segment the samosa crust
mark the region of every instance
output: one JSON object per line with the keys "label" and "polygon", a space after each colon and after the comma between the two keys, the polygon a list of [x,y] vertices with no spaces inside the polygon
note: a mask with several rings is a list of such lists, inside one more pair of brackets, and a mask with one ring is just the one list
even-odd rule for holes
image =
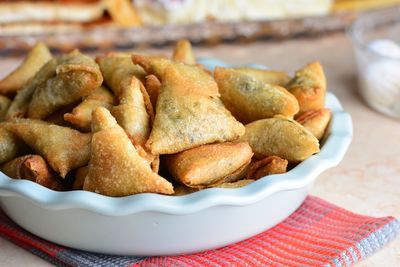
{"label": "samosa crust", "polygon": [[62,116],[64,116],[64,120],[69,122],[81,130],[85,132],[89,132],[91,128],[92,112],[98,107],[104,107],[110,110],[115,102],[114,96],[104,87],[101,86],[93,91],[91,94],[84,98],[84,100],[77,106],[73,109],[71,113],[66,113]]}
{"label": "samosa crust", "polygon": [[196,64],[196,59],[194,55],[190,41],[184,39],[178,41],[175,46],[172,57],[173,60],[176,61],[182,62],[186,64]]}
{"label": "samosa crust", "polygon": [[10,123],[9,129],[14,134],[21,139],[37,153],[45,158],[52,168],[55,171],[60,174],[63,179],[70,170],[86,165],[88,163],[90,155],[90,150],[91,134],[84,134],[76,130],[66,127],[51,124],[41,121],[29,119],[19,119],[14,123]]}
{"label": "samosa crust", "polygon": [[299,105],[295,97],[289,93],[286,89],[277,85],[268,84],[258,80],[251,76],[242,73],[234,69],[218,67],[215,70],[215,78],[218,84],[222,100],[226,106],[238,120],[244,123],[249,123],[261,119],[273,117],[275,115],[282,115],[291,118],[299,111]]}
{"label": "samosa crust", "polygon": [[92,58],[82,54],[77,51],[74,51],[69,54],[58,58],[58,65],[56,68],[56,75],[45,82],[40,84],[35,90],[32,96],[28,111],[28,118],[43,119],[63,107],[67,106],[76,102],[83,97],[88,95],[102,84],[103,80],[99,67]]}
{"label": "samosa crust", "polygon": [[213,85],[209,79],[205,81],[201,78],[193,79],[180,70],[191,69],[188,71],[194,73],[193,69],[198,67],[179,64],[175,64],[166,69],[162,84],[162,89],[157,103],[155,120],[153,126],[149,139],[145,146],[154,154],[174,154],[191,148],[210,143],[231,141],[236,139],[244,134],[244,126],[236,120],[224,106],[218,96],[218,92],[214,90],[214,87],[218,89],[214,81]]}
{"label": "samosa crust", "polygon": [[256,158],[263,158],[269,156],[277,156],[279,157],[295,163],[302,161],[319,151],[319,141],[310,132],[301,125],[295,121],[281,116],[276,116],[273,118],[259,120],[246,125],[246,134],[240,139],[247,142],[248,142],[254,153]]}
{"label": "samosa crust", "polygon": [[105,195],[118,197],[141,193],[150,193],[173,194],[174,191],[171,183],[152,171],[147,161],[139,156],[135,148],[122,128],[118,125],[116,121],[106,109],[102,108],[98,108],[93,113],[92,129],[94,133],[92,141],[91,154],[88,173],[84,183],[83,189]]}
{"label": "samosa crust", "polygon": [[66,189],[66,185],[59,176],[54,173],[54,172],[42,157],[38,155],[28,155],[24,156],[18,157],[2,165],[0,169],[8,176],[17,179],[26,179],[32,181],[50,189],[58,191],[62,191]]}
{"label": "samosa crust", "polygon": [[251,149],[247,142],[235,143],[226,142],[228,143],[222,143],[210,144],[187,150],[174,155],[168,155],[167,160],[168,168],[174,178],[189,187],[204,187],[225,182],[232,179],[225,179],[244,166],[247,166],[253,155],[253,154]]}
{"label": "samosa crust", "polygon": [[48,61],[52,59],[52,56],[47,46],[43,42],[38,42],[30,51],[20,66],[2,80],[0,82],[0,93],[5,94],[12,94],[16,92],[22,88]]}
{"label": "samosa crust", "polygon": [[326,79],[321,63],[317,61],[309,64],[304,67],[304,68],[297,71],[294,78],[288,83],[287,89],[295,96],[299,103],[300,107],[300,114],[308,110],[315,109],[319,109],[324,108],[325,102],[326,87],[327,87]]}

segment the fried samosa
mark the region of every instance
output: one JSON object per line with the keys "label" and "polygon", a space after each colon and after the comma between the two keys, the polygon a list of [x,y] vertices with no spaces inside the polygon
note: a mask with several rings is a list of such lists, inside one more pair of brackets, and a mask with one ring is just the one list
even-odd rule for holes
{"label": "fried samosa", "polygon": [[309,64],[302,69],[297,71],[294,78],[291,80],[287,86],[287,89],[295,96],[299,103],[300,107],[300,114],[308,110],[313,109],[319,109],[324,108],[325,102],[325,97],[327,84],[326,83],[326,78],[322,66],[319,62],[314,62]]}
{"label": "fried samosa", "polygon": [[196,59],[192,50],[191,42],[185,39],[183,40],[179,40],[176,44],[173,53],[172,60],[182,62],[188,64],[196,64]]}
{"label": "fried samosa", "polygon": [[138,78],[140,81],[145,82],[146,73],[141,66],[134,64],[129,56],[125,56],[113,54],[112,55],[96,59],[104,76],[104,80],[110,89],[114,92],[115,96],[119,97],[126,86],[129,86],[130,80],[134,77]]}
{"label": "fried samosa", "polygon": [[240,122],[245,123],[249,123],[261,119],[273,117],[275,115],[282,115],[291,118],[299,111],[299,105],[295,97],[282,87],[275,85],[265,83],[256,79],[251,76],[239,72],[234,69],[218,67],[215,70],[215,78],[221,94],[221,99],[225,105]]}
{"label": "fried samosa", "polygon": [[217,142],[233,141],[244,134],[244,126],[236,120],[224,106],[219,98],[218,88],[211,76],[196,66],[186,65],[182,63],[175,63],[167,68],[164,76],[162,80],[162,86],[156,108],[156,114],[152,130],[146,146],[154,155],[163,154],[173,154],[202,145]]}
{"label": "fried samosa", "polygon": [[91,134],[84,134],[76,130],[66,127],[50,124],[42,121],[30,119],[17,119],[16,122],[9,124],[8,128],[13,134],[21,139],[37,153],[45,158],[52,168],[64,178],[70,170],[86,165],[88,163],[90,155],[90,150]]}
{"label": "fried samosa", "polygon": [[167,165],[170,172],[175,179],[180,182],[189,187],[200,188],[214,186],[214,185],[226,182],[232,182],[243,177],[232,176],[249,164],[253,155],[251,148],[246,142],[236,143],[228,143],[223,143],[209,144],[194,148],[172,155],[168,155],[167,160]]}
{"label": "fried samosa", "polygon": [[58,63],[58,58],[53,58],[47,63],[35,74],[33,78],[28,81],[18,92],[11,104],[7,112],[5,119],[7,120],[11,120],[15,118],[21,118],[26,117],[31,99],[35,91],[38,86],[44,84],[47,80],[56,75],[56,71]]}
{"label": "fried samosa", "polygon": [[18,68],[11,73],[2,80],[0,82],[0,93],[5,94],[12,94],[16,92],[22,88],[41,68],[43,66],[50,60],[53,58],[47,46],[41,42],[37,42],[28,54],[27,56]]}
{"label": "fried samosa", "polygon": [[111,112],[120,126],[124,129],[135,146],[139,145],[143,148],[150,134],[151,126],[151,121],[149,113],[147,110],[142,92],[145,90],[141,82],[136,77],[132,76],[129,83],[124,86],[119,97],[119,105],[112,108]]}
{"label": "fried samosa", "polygon": [[234,188],[238,188],[243,187],[255,181],[252,179],[242,179],[244,180],[239,180],[235,182],[225,183],[221,184],[216,187],[221,188],[230,188],[230,189]]}
{"label": "fried samosa", "polygon": [[269,156],[277,156],[287,160],[290,162],[299,162],[306,159],[315,153],[319,152],[319,142],[310,132],[301,125],[295,121],[281,116],[276,116],[273,118],[259,120],[246,125],[246,134],[240,139],[247,142],[248,142],[255,154],[255,158],[263,158]]}
{"label": "fried samosa", "polygon": [[28,150],[26,145],[10,131],[6,129],[9,125],[7,124],[2,123],[1,125],[0,123],[0,164],[8,161],[22,154]]}
{"label": "fried samosa", "polygon": [[88,95],[102,85],[103,79],[99,67],[92,58],[82,54],[76,50],[68,54],[59,58],[55,76],[40,84],[35,90],[32,96],[28,111],[28,118],[43,119],[63,107],[67,106],[76,102],[83,97]]}
{"label": "fried samosa", "polygon": [[238,67],[233,69],[236,71],[247,75],[248,75],[264,83],[275,85],[277,85],[285,88],[288,83],[291,79],[291,77],[285,72],[281,71],[267,70],[248,67]]}
{"label": "fried samosa", "polygon": [[158,78],[154,75],[150,74],[152,75],[147,75],[146,78],[145,87],[148,94],[154,110],[156,109],[156,105],[161,88],[161,83]]}
{"label": "fried samosa", "polygon": [[101,86],[93,91],[91,94],[84,98],[82,102],[77,106],[73,109],[71,113],[65,113],[63,116],[64,120],[69,122],[76,127],[81,130],[85,132],[89,132],[91,128],[92,112],[98,107],[104,107],[110,110],[115,103],[115,99],[111,92],[109,92],[106,88]]}
{"label": "fried samosa", "polygon": [[0,122],[3,121],[9,108],[11,104],[11,100],[6,97],[2,95],[0,95]]}
{"label": "fried samosa", "polygon": [[150,193],[173,194],[174,192],[172,184],[162,177],[152,171],[147,161],[139,156],[135,148],[122,128],[117,123],[108,110],[100,107],[93,112],[92,128],[93,134],[91,149],[91,154],[88,173],[84,183],[83,189],[86,190],[109,196],[125,196],[140,193]]}
{"label": "fried samosa", "polygon": [[132,55],[132,60],[134,64],[138,64],[139,65],[144,69],[147,74],[152,74],[156,76],[160,81],[162,81],[162,77],[167,67],[174,63],[173,62],[173,61],[161,56],[152,56],[136,54]]}
{"label": "fried samosa", "polygon": [[66,190],[66,185],[64,181],[53,171],[47,163],[41,156],[37,155],[26,155],[14,159],[6,163],[1,166],[0,170],[6,174],[6,175],[15,179],[26,179],[32,181],[50,189],[58,191]]}
{"label": "fried samosa", "polygon": [[281,174],[286,172],[287,170],[288,161],[279,157],[275,156],[269,156],[263,159],[252,163],[247,174],[247,179],[250,179],[257,180],[263,177],[274,174]]}
{"label": "fried samosa", "polygon": [[305,112],[295,120],[301,124],[314,135],[317,139],[321,140],[331,119],[331,111],[328,109],[321,109],[317,110],[309,110]]}

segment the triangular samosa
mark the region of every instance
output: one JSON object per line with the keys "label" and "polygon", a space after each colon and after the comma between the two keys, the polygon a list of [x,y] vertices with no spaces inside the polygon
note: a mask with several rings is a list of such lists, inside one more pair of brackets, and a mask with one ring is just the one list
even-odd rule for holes
{"label": "triangular samosa", "polygon": [[82,102],[71,111],[71,113],[67,113],[63,114],[64,120],[69,122],[79,129],[85,132],[90,132],[91,126],[92,112],[98,107],[104,107],[108,109],[112,109],[112,106],[115,102],[114,96],[105,87],[101,86],[93,91],[91,94],[84,98]]}
{"label": "triangular samosa", "polygon": [[97,61],[100,67],[102,73],[104,77],[104,81],[117,97],[119,97],[125,87],[129,85],[133,76],[144,82],[145,80],[146,73],[141,66],[134,64],[133,63],[130,57],[122,55],[114,54],[105,57],[97,58]]}
{"label": "triangular samosa", "polygon": [[22,154],[28,150],[26,145],[18,138],[11,132],[7,129],[10,125],[9,123],[1,123],[0,126],[0,164],[8,161]]}
{"label": "triangular samosa", "polygon": [[44,157],[51,167],[64,178],[70,170],[86,165],[89,160],[90,154],[90,150],[91,134],[84,134],[76,130],[66,127],[50,124],[42,121],[29,119],[19,119],[14,123],[9,123],[8,129],[15,135],[20,138],[38,154]]}
{"label": "triangular samosa", "polygon": [[273,117],[275,115],[283,115],[292,118],[299,110],[299,105],[295,97],[284,88],[277,85],[269,84],[263,82],[249,75],[240,72],[234,69],[218,67],[215,70],[215,78],[218,84],[221,95],[221,99],[226,106],[238,120],[244,123],[249,123],[261,119]]}
{"label": "triangular samosa", "polygon": [[223,142],[235,140],[244,134],[245,129],[243,125],[236,120],[224,106],[219,98],[218,88],[213,78],[197,66],[186,65],[182,63],[174,63],[167,68],[163,77],[161,91],[157,102],[155,119],[151,133],[146,145],[153,154],[172,154],[201,145],[216,142]]}
{"label": "triangular samosa", "polygon": [[11,94],[16,92],[21,89],[24,85],[30,79],[50,60],[51,60],[52,56],[47,46],[43,42],[38,42],[30,51],[20,66],[2,80],[0,82],[0,93],[7,94]]}
{"label": "triangular samosa", "polygon": [[29,105],[28,118],[43,119],[61,108],[77,102],[83,97],[88,95],[102,84],[103,78],[99,67],[93,59],[76,50],[68,54],[59,58],[55,75],[39,85],[35,90]]}
{"label": "triangular samosa", "polygon": [[174,192],[172,184],[162,177],[152,171],[147,161],[138,155],[137,151],[122,128],[117,123],[108,110],[100,107],[93,112],[92,128],[93,134],[91,149],[91,154],[88,173],[84,183],[83,189],[105,195],[112,196],[125,196],[140,193],[152,193],[173,194]]}
{"label": "triangular samosa", "polygon": [[321,63],[317,61],[309,64],[304,67],[296,72],[295,77],[291,80],[287,86],[287,88],[297,99],[299,103],[300,107],[300,114],[308,110],[315,109],[320,109],[324,108],[325,102],[325,97],[327,84],[325,75],[322,67]]}
{"label": "triangular samosa", "polygon": [[192,47],[190,41],[183,39],[184,40],[179,40],[176,44],[174,49],[172,58],[175,62],[176,61],[182,62],[188,64],[196,64],[196,59],[193,53]]}
{"label": "triangular samosa", "polygon": [[147,140],[150,134],[151,126],[151,119],[146,107],[144,99],[142,92],[145,90],[141,82],[136,78],[133,75],[130,79],[131,83],[126,85],[122,90],[119,99],[119,105],[112,108],[111,112],[117,121],[120,126],[125,130],[129,137],[132,141],[134,145],[139,145],[143,147]]}
{"label": "triangular samosa", "polygon": [[233,69],[236,71],[247,75],[248,75],[256,79],[265,83],[282,86],[282,87],[286,87],[286,86],[291,79],[291,77],[285,72],[265,69],[261,69],[249,67],[238,67]]}
{"label": "triangular samosa", "polygon": [[238,176],[232,177],[232,175],[245,168],[250,163],[253,153],[248,143],[244,142],[233,143],[229,142],[205,145],[184,151],[177,154],[167,156],[167,165],[170,172],[175,179],[189,187],[202,188],[212,186],[226,182],[231,182],[244,177],[244,173],[242,177]]}
{"label": "triangular samosa", "polygon": [[28,81],[18,92],[14,98],[6,114],[5,120],[11,120],[15,118],[21,118],[26,116],[28,111],[29,105],[33,94],[38,86],[46,82],[47,80],[56,75],[56,71],[58,63],[58,58],[53,58],[48,62],[35,74],[33,78]]}

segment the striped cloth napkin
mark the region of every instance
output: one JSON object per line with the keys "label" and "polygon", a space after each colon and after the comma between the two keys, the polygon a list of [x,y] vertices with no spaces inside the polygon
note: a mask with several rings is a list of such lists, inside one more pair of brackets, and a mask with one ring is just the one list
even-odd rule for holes
{"label": "striped cloth napkin", "polygon": [[400,223],[393,217],[374,218],[355,214],[316,197],[309,196],[301,206],[288,218],[276,226],[258,235],[238,243],[214,250],[189,255],[154,257],[129,257],[104,255],[86,252],[60,246],[43,240],[20,228],[2,213],[0,213],[0,235],[27,250],[58,266],[177,266],[294,266],[350,266],[372,254],[392,240],[400,230]]}

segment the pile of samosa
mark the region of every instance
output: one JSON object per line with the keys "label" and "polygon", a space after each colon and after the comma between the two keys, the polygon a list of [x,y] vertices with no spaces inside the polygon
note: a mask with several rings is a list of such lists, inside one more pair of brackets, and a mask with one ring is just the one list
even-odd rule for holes
{"label": "pile of samosa", "polygon": [[183,39],[177,43],[171,59],[165,57],[123,53],[111,53],[94,59],[77,51],[54,57],[43,43],[36,44],[19,67],[0,82],[0,170],[14,179],[27,179],[54,190],[86,190],[109,196],[119,197],[140,193],[154,193],[180,195],[211,187],[233,188],[243,186],[268,175],[283,173],[319,151],[319,142],[323,137],[332,113],[324,108],[326,81],[320,62],[314,62],[301,69],[292,78],[284,72],[249,68],[229,68],[217,67],[212,74],[196,61],[190,43]]}

